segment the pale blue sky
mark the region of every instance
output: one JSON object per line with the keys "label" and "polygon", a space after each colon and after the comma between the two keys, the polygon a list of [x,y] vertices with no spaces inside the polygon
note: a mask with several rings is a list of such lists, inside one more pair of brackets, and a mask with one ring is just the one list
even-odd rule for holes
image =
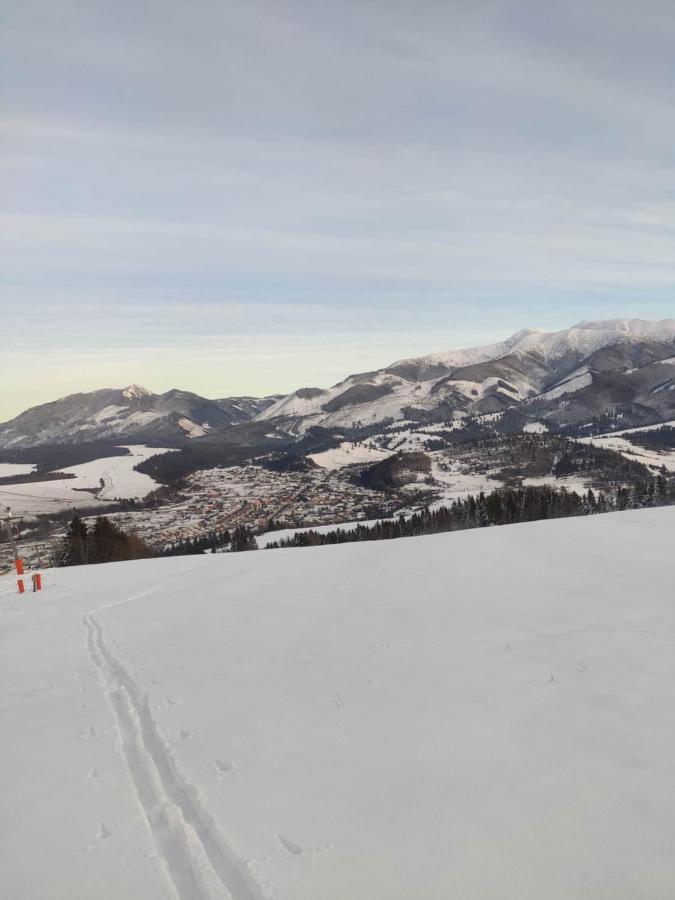
{"label": "pale blue sky", "polygon": [[286,391],[307,384],[327,385],[354,371],[373,368],[401,357],[498,339],[522,327],[564,327],[578,320],[630,316],[660,318],[675,315],[675,18],[671,0],[559,0],[321,2],[317,0],[152,0],[4,1],[1,26],[2,188],[0,419],[68,392],[138,382],[158,391],[177,386],[212,396]]}

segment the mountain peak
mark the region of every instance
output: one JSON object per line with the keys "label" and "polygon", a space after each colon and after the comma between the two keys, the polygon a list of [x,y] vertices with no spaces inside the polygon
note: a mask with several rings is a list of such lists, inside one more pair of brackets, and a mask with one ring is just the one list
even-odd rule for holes
{"label": "mountain peak", "polygon": [[151,391],[137,384],[132,384],[123,389],[122,394],[124,397],[131,400],[145,398],[153,396]]}

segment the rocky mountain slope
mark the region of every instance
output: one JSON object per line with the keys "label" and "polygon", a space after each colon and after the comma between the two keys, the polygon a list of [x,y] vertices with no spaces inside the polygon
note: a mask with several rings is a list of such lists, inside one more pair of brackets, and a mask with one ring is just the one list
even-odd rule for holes
{"label": "rocky mountain slope", "polygon": [[396,361],[384,369],[352,376],[329,389],[303,388],[275,402],[257,416],[261,420],[275,420],[275,425],[300,434],[315,425],[337,428],[403,420],[429,421],[499,413],[514,407],[556,425],[579,425],[587,419],[616,412],[632,423],[670,418],[675,414],[675,318],[654,323],[637,319],[581,323],[557,333],[523,329],[498,344]]}
{"label": "rocky mountain slope", "polygon": [[206,435],[209,431],[246,421],[259,413],[278,398],[259,399],[248,397],[209,400],[187,391],[172,390],[158,395],[136,384],[122,389],[103,389],[88,393],[79,393],[32,408],[0,426],[0,448],[17,448],[46,444],[56,444],[125,439],[137,441],[174,442]]}

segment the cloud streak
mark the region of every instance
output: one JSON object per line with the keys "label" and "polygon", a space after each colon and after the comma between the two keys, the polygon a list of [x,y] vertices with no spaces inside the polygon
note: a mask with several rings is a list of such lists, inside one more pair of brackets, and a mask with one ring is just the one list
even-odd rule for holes
{"label": "cloud streak", "polygon": [[[220,392],[273,391],[313,381],[325,384],[363,360],[365,368],[392,358],[501,335],[523,325],[561,326],[579,318],[673,315],[675,203],[673,91],[675,25],[670,4],[564,0],[553,7],[529,0],[315,4],[297,0],[118,3],[8,3],[3,34],[2,228],[3,316],[9,327],[2,339],[2,357],[30,374],[35,398],[40,384],[77,387],[96,378],[87,354],[104,351],[113,335],[120,367],[106,370],[115,382],[164,380],[163,349],[170,347],[181,385]],[[218,378],[215,364],[191,384],[196,347],[218,344],[226,356],[242,338],[258,349]],[[45,321],[76,360],[68,373],[57,371],[61,352],[50,354]],[[366,361],[351,334],[364,335],[363,348],[380,333],[381,359]],[[18,411],[16,393],[0,399],[0,418]],[[324,370],[307,348],[322,337]],[[142,359],[125,354],[124,348],[145,348]],[[282,379],[278,353],[288,352]]]}

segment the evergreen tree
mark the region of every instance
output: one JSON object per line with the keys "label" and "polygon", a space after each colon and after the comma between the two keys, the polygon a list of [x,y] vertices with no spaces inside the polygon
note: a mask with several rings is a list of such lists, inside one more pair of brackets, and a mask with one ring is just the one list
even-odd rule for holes
{"label": "evergreen tree", "polygon": [[255,550],[259,549],[253,532],[245,526],[237,526],[232,534],[231,547],[231,551],[236,552]]}
{"label": "evergreen tree", "polygon": [[60,556],[60,565],[66,566],[77,565],[82,565],[88,563],[88,534],[87,527],[79,515],[75,513],[70,523],[62,548]]}

